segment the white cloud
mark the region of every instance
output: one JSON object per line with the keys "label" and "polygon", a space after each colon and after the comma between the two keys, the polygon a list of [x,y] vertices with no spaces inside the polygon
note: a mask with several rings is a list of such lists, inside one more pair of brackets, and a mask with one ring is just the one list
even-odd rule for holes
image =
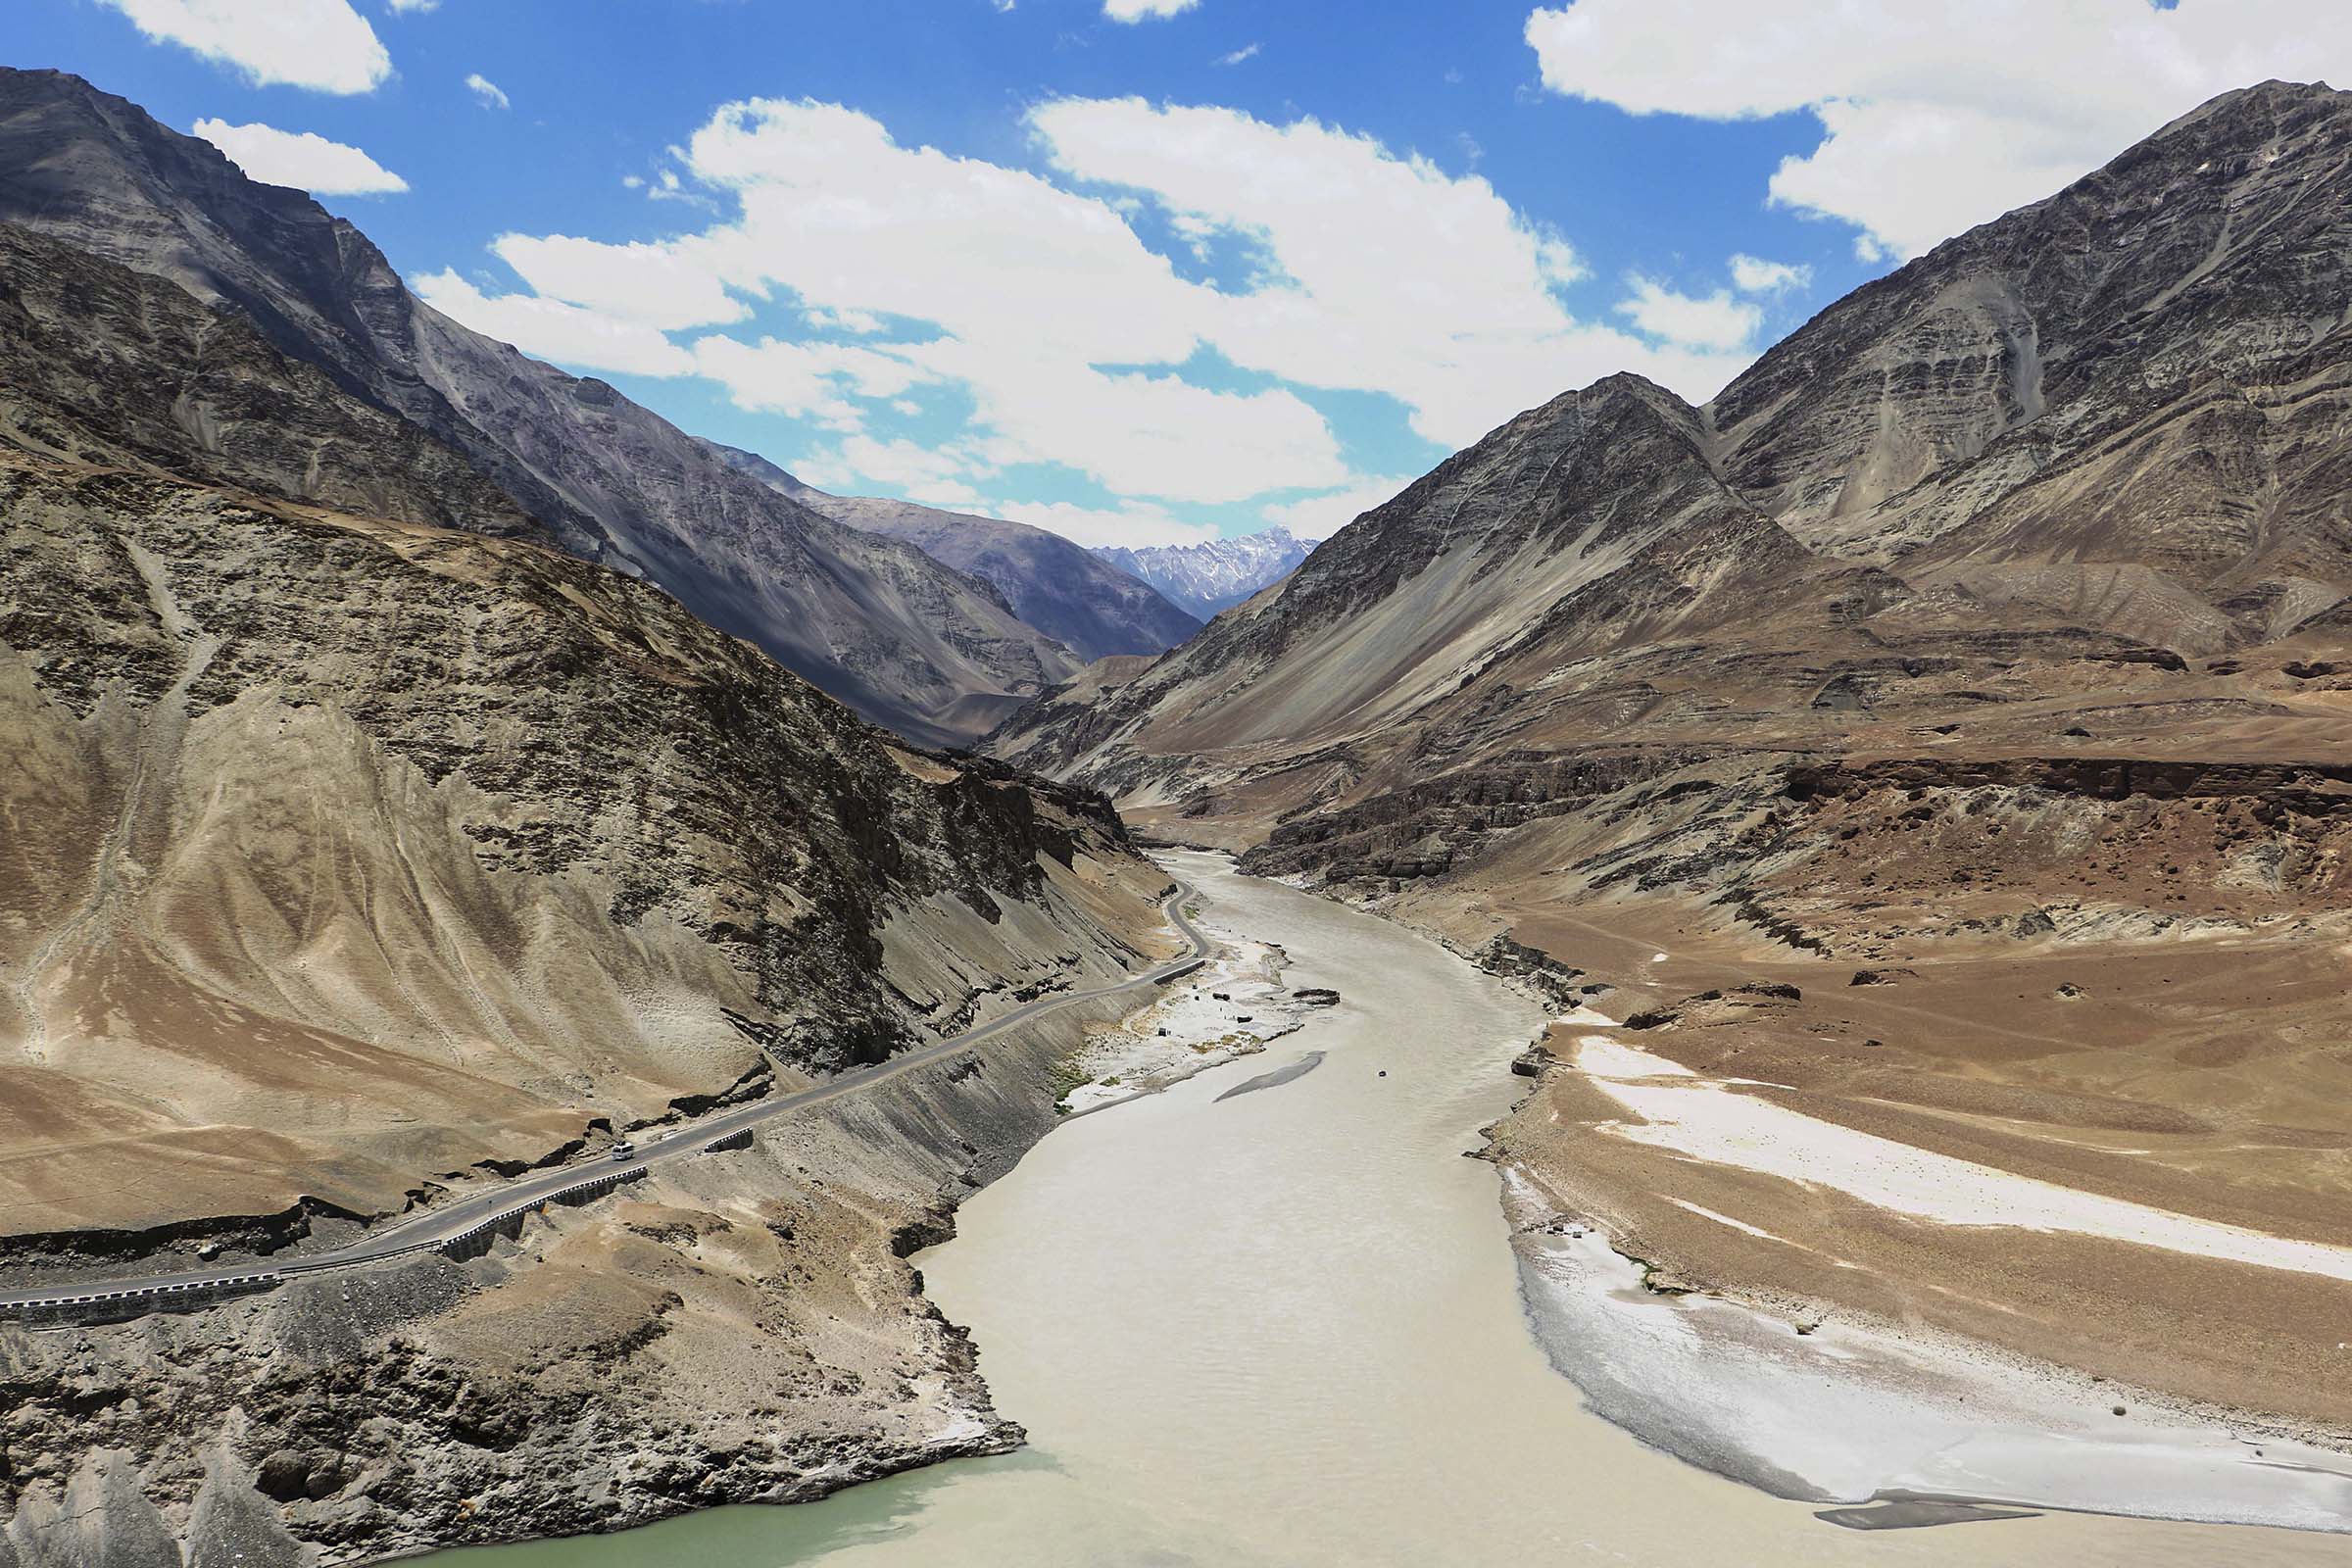
{"label": "white cloud", "polygon": [[1155,545],[1183,545],[1206,542],[1219,536],[1214,526],[1182,521],[1160,508],[1147,504],[1129,504],[1114,508],[1091,508],[1069,503],[1001,503],[989,509],[993,514],[1048,529],[1088,547],[1116,546],[1139,548]]}
{"label": "white cloud", "polygon": [[1713,394],[1745,359],[1652,346],[1609,326],[1575,319],[1553,290],[1583,272],[1566,241],[1521,217],[1482,176],[1453,176],[1425,160],[1396,156],[1375,140],[1306,120],[1279,127],[1224,108],[1158,108],[1127,99],[1048,103],[1031,116],[1055,166],[1082,179],[1142,191],[1174,216],[1251,239],[1269,256],[1273,274],[1255,293],[1212,295],[1205,334],[1211,346],[1244,367],[1307,386],[1383,390],[1406,404],[1416,431],[1443,445],[1459,446],[1574,384],[1632,368],[1694,398]]}
{"label": "white cloud", "polygon": [[452,270],[412,279],[412,286],[426,303],[474,329],[537,357],[579,368],[661,376],[682,375],[695,371],[696,359],[654,328],[564,302],[516,293],[489,296]]}
{"label": "white cloud", "polygon": [[127,17],[148,39],[176,43],[203,57],[229,65],[256,85],[282,84],[340,94],[368,92],[392,72],[388,54],[367,21],[344,0],[101,0]]}
{"label": "white cloud", "polygon": [[[1022,466],[1069,469],[1125,503],[1084,526],[1176,527],[1164,509],[1360,486],[1329,425],[1301,390],[1348,388],[1395,395],[1429,439],[1457,446],[1569,386],[1632,368],[1693,397],[1708,396],[1747,361],[1721,333],[1659,337],[1571,316],[1556,290],[1585,271],[1566,240],[1523,218],[1489,184],[1311,121],[1277,126],[1228,109],[1158,109],[1136,100],[1050,102],[1029,116],[1047,173],[898,144],[873,118],[836,104],[772,100],[724,105],[658,175],[663,185],[728,212],[703,230],[648,245],[509,235],[496,248],[532,289],[491,297],[450,273],[429,280],[434,302],[474,326],[564,364],[715,378],[743,408],[779,412],[858,436],[919,386],[925,413],[956,412],[956,466],[922,482],[965,485]],[[1155,221],[1215,249],[1229,239],[1255,264],[1251,278],[1226,288],[1185,277],[1138,232]],[[905,487],[906,456],[880,439],[827,456],[833,489]],[[725,331],[752,299],[797,312],[796,331],[756,336]],[[1224,360],[1215,385],[1188,368]],[[663,334],[716,326],[683,347]]]}
{"label": "white cloud", "polygon": [[468,74],[465,79],[465,85],[474,93],[483,106],[503,110],[509,109],[511,105],[508,95],[494,83],[477,72]]}
{"label": "white cloud", "polygon": [[931,505],[966,507],[980,500],[969,479],[996,471],[985,460],[959,446],[933,447],[901,439],[884,441],[854,433],[833,452],[796,463],[794,471],[807,482],[837,494],[869,492],[878,487]]}
{"label": "white cloud", "polygon": [[1761,321],[1760,308],[1735,299],[1727,289],[1704,296],[1689,296],[1670,289],[1652,279],[1636,274],[1627,279],[1633,294],[1615,308],[1642,331],[1681,347],[1704,351],[1733,352],[1749,343]]}
{"label": "white cloud", "polygon": [[1729,264],[1735,287],[1741,292],[1753,294],[1773,294],[1811,286],[1813,270],[1809,265],[1779,263],[1741,254],[1735,254]]}
{"label": "white cloud", "polygon": [[[699,370],[725,386],[736,405],[746,410],[813,417],[836,429],[858,429],[863,417],[848,394],[880,401],[897,400],[911,387],[934,378],[930,372],[900,358],[858,345],[831,343],[800,343],[764,337],[754,346],[716,333],[697,340],[693,350]],[[885,483],[894,482],[898,469],[869,471],[868,478]],[[862,452],[878,451],[870,443]]]}
{"label": "white cloud", "polygon": [[692,244],[609,243],[562,235],[535,237],[510,233],[499,237],[490,248],[539,295],[597,311],[612,318],[663,331],[735,322],[751,314],[748,307],[729,293],[706,257]]}
{"label": "white cloud", "polygon": [[[717,204],[704,193],[688,188],[675,170],[664,168],[659,171],[647,190],[648,198],[659,201],[672,201],[715,212]],[[673,155],[683,156],[681,150],[672,148]]]}
{"label": "white cloud", "polygon": [[1267,522],[1281,526],[1299,539],[1313,541],[1325,540],[1364,513],[1392,499],[1415,481],[1408,477],[1370,478],[1344,490],[1262,508],[1261,514]]}
{"label": "white cloud", "polygon": [[994,462],[1066,465],[1120,493],[1217,503],[1279,488],[1339,482],[1347,473],[1322,416],[1289,391],[1215,392],[1161,373],[1102,369],[1106,366],[1174,366],[1190,358],[1215,317],[1219,296],[1183,280],[1106,205],[1021,171],[896,144],[876,121],[835,105],[767,101],[725,107],[692,139],[688,163],[705,187],[731,193],[742,206],[741,221],[689,240],[737,287],[791,289],[806,311],[855,323],[881,317],[930,324],[933,337],[893,346],[893,355],[967,389]]}
{"label": "white cloud", "polygon": [[1261,43],[1253,41],[1243,47],[1219,57],[1216,64],[1228,67],[1237,66],[1258,56],[1261,51]]}
{"label": "white cloud", "polygon": [[440,0],[387,0],[389,10],[398,15],[431,12],[439,8]]}
{"label": "white cloud", "polygon": [[1126,24],[1134,24],[1149,19],[1165,19],[1195,9],[1200,0],[1103,0],[1103,15],[1110,20]]}
{"label": "white cloud", "polygon": [[817,309],[805,313],[810,325],[820,329],[843,331],[860,335],[876,333],[883,329],[884,324],[881,318],[868,312],[853,310],[831,310]]}
{"label": "white cloud", "polygon": [[2052,193],[2206,98],[2264,78],[2352,74],[2352,9],[2335,0],[2185,0],[2162,10],[2143,0],[1975,0],[1963,17],[1929,4],[1826,5],[1817,0],[1574,0],[1530,14],[1525,30],[1548,88],[1628,109],[1727,121],[1809,110],[1826,131],[1813,153],[1785,160],[1769,183],[1773,201],[1801,212],[1843,219],[1863,229],[1872,256],[1911,256],[1967,227]]}
{"label": "white cloud", "polygon": [[218,147],[253,179],[265,183],[296,187],[318,195],[403,193],[410,188],[404,178],[381,167],[363,150],[308,132],[290,132],[260,123],[238,125],[208,118],[193,124],[192,133]]}

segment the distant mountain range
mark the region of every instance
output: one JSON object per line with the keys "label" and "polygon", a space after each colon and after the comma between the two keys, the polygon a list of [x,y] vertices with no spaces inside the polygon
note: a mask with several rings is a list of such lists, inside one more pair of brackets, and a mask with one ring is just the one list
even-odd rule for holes
{"label": "distant mountain range", "polygon": [[1095,553],[1156,589],[1174,603],[1203,621],[1256,594],[1294,571],[1313,548],[1313,541],[1299,540],[1279,526],[1256,533],[1182,546],[1098,547]]}
{"label": "distant mountain range", "polygon": [[1114,655],[1158,654],[1199,631],[1203,619],[1179,609],[1153,587],[1097,554],[1048,530],[1010,520],[940,510],[902,500],[836,496],[816,489],[757,454],[710,443],[733,467],[837,521],[910,544],[943,563],[992,584],[1022,621],[1060,641],[1087,662]]}

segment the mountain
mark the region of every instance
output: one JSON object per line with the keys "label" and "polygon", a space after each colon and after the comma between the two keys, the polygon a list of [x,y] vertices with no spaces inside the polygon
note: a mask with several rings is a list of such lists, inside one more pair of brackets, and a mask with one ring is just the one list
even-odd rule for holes
{"label": "mountain", "polygon": [[[1960,236],[1827,308],[1701,408],[1632,375],[1612,377],[1521,415],[1324,543],[1287,579],[1147,667],[1101,672],[1029,705],[991,740],[999,753],[1114,792],[1130,817],[1420,923],[1571,1003],[1599,999],[1676,1072],[1837,1126],[2021,1176],[2295,1238],[2343,1242],[2344,1173],[2272,1149],[2352,1144],[2352,1114],[2317,1043],[2339,981],[2352,783],[2352,93],[2271,82],[2215,99],[2049,199]],[[1622,1105],[1569,1064],[1589,1047],[1572,1009],[1491,1152],[1515,1170],[1523,1236],[1552,1215],[1594,1216],[1655,1271],[1814,1319],[1833,1311],[1926,1325],[2177,1395],[2328,1424],[2345,1402],[2278,1368],[2334,1352],[2310,1327],[2317,1282],[2143,1248],[1903,1223],[1834,1193],[1680,1149],[1672,1129],[1626,1133]]]}
{"label": "mountain", "polygon": [[[1099,796],[901,742],[647,582],[572,556],[463,452],[269,341],[240,311],[43,234],[0,222],[0,1288],[169,1272],[212,1259],[262,1270],[541,1167],[602,1160],[616,1136],[659,1136],[705,1109],[800,1088],[1062,989],[1110,984],[1167,947],[1154,902],[1164,882]],[[632,1184],[626,1198],[512,1220],[466,1260],[433,1251],[179,1316],[9,1338],[13,1456],[0,1492],[1,1562],[228,1561],[369,1560],[444,1544],[662,1517],[698,1500],[820,1494],[863,1477],[1010,1445],[958,1333],[919,1304],[906,1243],[1053,1126],[1060,1061],[1125,1001],[1075,1004],[955,1062],[778,1121],[787,1134]],[[676,1376],[680,1363],[721,1365],[784,1402],[747,1408]],[[490,1486],[505,1499],[479,1521],[465,1500]]]}
{"label": "mountain", "polygon": [[13,224],[0,224],[0,442],[33,455],[83,464],[146,468],[381,517],[553,543],[513,499],[461,456],[409,422],[346,393],[323,371],[277,352],[243,317],[208,308],[175,283],[115,264]]}
{"label": "mountain", "polygon": [[[1136,856],[1101,798],[906,747],[649,585],[538,545],[220,488],[152,471],[0,450],[0,1126],[15,1156],[1,1170],[0,1283],[113,1277],[225,1258],[262,1267],[537,1167],[600,1156],[613,1137],[810,1082],[1065,986],[1104,983],[1157,950],[1159,870]],[[586,1529],[578,1478],[597,1477],[595,1517],[652,1519],[710,1498],[818,1494],[858,1478],[1007,1444],[956,1331],[920,1308],[903,1242],[1052,1126],[1055,1064],[1114,1003],[1070,1009],[955,1071],[944,1067],[778,1124],[787,1135],[632,1185],[628,1198],[514,1222],[471,1263],[430,1252],[368,1271],[305,1278],[251,1301],[121,1327],[11,1336],[11,1421],[36,1461],[11,1462],[0,1560],[112,1562],[125,1538],[158,1544],[139,1560],[370,1560],[447,1543]],[[378,427],[373,410],[340,432],[331,396],[282,438],[326,453]],[[250,384],[222,428],[227,461],[270,461]],[[781,1408],[709,1399],[680,1358],[778,1392]],[[489,1520],[459,1504],[490,1484],[507,1499]],[[75,1400],[107,1389],[98,1420]]]}
{"label": "mountain", "polygon": [[469,330],[416,300],[367,237],[300,192],[252,182],[211,144],[168,129],[136,107],[61,72],[0,70],[0,220],[180,285],[204,304],[229,306],[278,352],[316,368],[348,395],[401,418],[465,460],[568,552],[657,583],[707,623],[754,642],[786,666],[873,718],[923,742],[960,741],[982,732],[1021,697],[1067,678],[1084,661],[1014,616],[998,596],[906,544],[840,524],[733,470],[710,450],[599,380],[572,377]]}
{"label": "mountain", "polygon": [[751,452],[710,444],[734,467],[836,521],[909,544],[944,564],[990,583],[1022,621],[1058,641],[1088,662],[1110,656],[1159,653],[1191,636],[1202,624],[1145,582],[1049,530],[1008,520],[939,510],[901,500],[835,496],[809,487],[782,468]]}
{"label": "mountain", "polygon": [[744,644],[705,627],[649,586],[532,545],[267,500],[159,476],[12,458],[1,474],[9,525],[5,611],[12,908],[6,964],[30,1000],[8,1018],[16,1102],[74,1107],[40,1135],[62,1146],[34,1180],[74,1191],[84,1118],[114,1174],[266,1113],[270,1148],[191,1185],[118,1182],[75,1207],[89,1226],[273,1210],[307,1194],[364,1213],[397,1207],[416,1174],[553,1148],[591,1114],[641,1120],[682,1096],[717,1094],[765,1063],[798,1072],[871,1060],[965,1017],[991,982],[931,972],[924,949],[964,947],[975,969],[1033,975],[1113,960],[1071,870],[1079,859],[1130,862],[1115,817],[1084,792],[1021,785],[1000,763],[954,764],[905,751]]}
{"label": "mountain", "polygon": [[1249,599],[1295,569],[1312,548],[1311,541],[1299,541],[1279,526],[1251,534],[1183,546],[1098,547],[1096,554],[1157,590],[1202,621]]}
{"label": "mountain", "polygon": [[[1963,235],[1829,308],[1700,409],[1632,375],[1612,377],[1520,416],[1326,542],[1274,593],[1228,613],[1143,676],[1083,708],[1045,701],[1005,729],[1004,749],[1134,791],[1154,778],[1194,800],[1216,787],[1226,748],[1283,745],[1346,759],[1316,777],[1283,763],[1284,806],[1321,808],[1549,737],[1668,736],[1694,745],[1752,745],[1762,723],[1792,745],[1843,745],[1852,723],[1961,703],[1980,728],[2006,709],[1968,683],[2025,667],[2154,681],[2185,663],[2332,629],[2352,580],[2340,505],[2346,468],[2332,444],[2347,340],[2325,304],[2343,279],[2344,214],[2332,141],[2349,120],[2343,94],[2273,84],[2215,101],[2052,199]],[[1740,694],[1736,705],[1708,701],[1701,683]],[[1431,726],[1456,751],[1417,748]]]}
{"label": "mountain", "polygon": [[[356,1561],[644,1521],[718,1500],[795,1500],[951,1455],[1004,1451],[1021,1434],[993,1410],[964,1336],[925,1303],[907,1254],[1054,1124],[1065,1059],[1134,1001],[1097,994],[1175,949],[1157,904],[1167,884],[1100,795],[893,736],[684,602],[807,618],[779,646],[915,733],[969,734],[1023,689],[1083,670],[1072,654],[1017,621],[992,585],[777,497],[625,400],[480,340],[413,302],[358,232],[66,76],[0,72],[0,1294],[233,1267],[273,1288],[143,1298],[29,1331],[18,1307],[2,1312],[10,1427],[0,1464],[0,1564]],[[951,1057],[882,1075],[665,1164],[610,1159],[620,1140],[686,1135],[703,1112],[803,1089],[1016,1010],[1051,992],[1065,1004]],[[510,1180],[556,1167],[617,1177],[433,1248],[353,1269],[283,1275],[402,1216],[506,1196]]]}

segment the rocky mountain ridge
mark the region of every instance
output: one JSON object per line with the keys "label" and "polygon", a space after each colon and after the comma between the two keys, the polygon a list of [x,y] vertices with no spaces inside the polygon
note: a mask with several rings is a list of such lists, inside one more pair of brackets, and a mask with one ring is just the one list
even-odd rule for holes
{"label": "rocky mountain ridge", "polygon": [[2345,150],[2352,128],[2343,94],[2268,84],[2209,104],[2057,197],[1960,237],[1828,309],[1700,410],[1634,377],[1616,376],[1519,416],[1325,543],[1284,586],[1082,713],[1049,700],[1005,728],[1004,750],[1133,791],[1166,760],[1207,782],[1220,747],[1376,745],[1375,731],[1407,712],[1492,734],[1547,727],[1571,701],[1620,706],[1602,732],[1721,726],[1631,680],[1640,664],[1709,657],[1676,638],[1740,642],[1740,662],[1713,667],[1751,688],[1781,663],[1782,696],[1763,708],[1805,745],[1812,704],[1875,703],[1890,670],[2014,667],[2017,654],[2171,665],[2326,627],[2352,583],[2352,537],[2341,524],[2344,340],[2334,318],[2313,313],[2343,290]]}
{"label": "rocky mountain ridge", "polygon": [[836,496],[811,488],[784,469],[753,453],[711,444],[731,466],[841,523],[906,542],[946,564],[989,583],[1021,620],[1062,643],[1086,662],[1116,656],[1155,655],[1191,637],[1201,620],[1173,605],[1152,586],[1072,542],[1045,529],[1004,519],[953,512],[888,498]]}
{"label": "rocky mountain ridge", "polygon": [[0,70],[0,219],[185,288],[204,304],[231,307],[281,354],[316,367],[351,396],[403,419],[463,457],[569,552],[658,583],[706,622],[758,644],[783,664],[866,714],[924,742],[962,740],[986,728],[1016,698],[1067,677],[1083,662],[1010,613],[999,599],[911,547],[839,524],[734,471],[705,447],[598,379],[572,377],[470,331],[413,297],[375,246],[302,193],[250,181],[211,144],[172,131],[132,105],[63,73]]}
{"label": "rocky mountain ridge", "polygon": [[1124,571],[1148,583],[1201,621],[1247,600],[1292,571],[1307,556],[1312,544],[1293,537],[1286,528],[1277,526],[1254,533],[1186,545],[1131,547],[1098,546],[1096,553]]}
{"label": "rocky mountain ridge", "polygon": [[177,285],[10,224],[0,222],[0,442],[27,454],[80,464],[156,471],[391,519],[554,544],[518,505],[460,456],[411,423],[350,395],[317,368],[279,353],[240,315],[209,309]]}

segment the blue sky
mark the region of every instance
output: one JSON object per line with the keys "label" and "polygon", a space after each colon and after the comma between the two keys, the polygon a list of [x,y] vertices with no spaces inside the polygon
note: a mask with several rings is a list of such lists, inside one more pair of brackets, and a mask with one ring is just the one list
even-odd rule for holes
{"label": "blue sky", "polygon": [[2010,0],[1846,9],[1784,0],[1627,0],[1330,7],[1230,0],[14,0],[8,63],[67,68],[221,144],[257,176],[309,186],[376,240],[418,292],[473,326],[617,386],[691,430],[757,450],[824,486],[1015,515],[1092,542],[1166,542],[1288,523],[1320,534],[1520,409],[1624,368],[1699,399],[1825,303],[1951,232],[2052,190],[2217,90],[2271,74],[2310,77],[2352,59],[2351,8],[2316,0]]}

